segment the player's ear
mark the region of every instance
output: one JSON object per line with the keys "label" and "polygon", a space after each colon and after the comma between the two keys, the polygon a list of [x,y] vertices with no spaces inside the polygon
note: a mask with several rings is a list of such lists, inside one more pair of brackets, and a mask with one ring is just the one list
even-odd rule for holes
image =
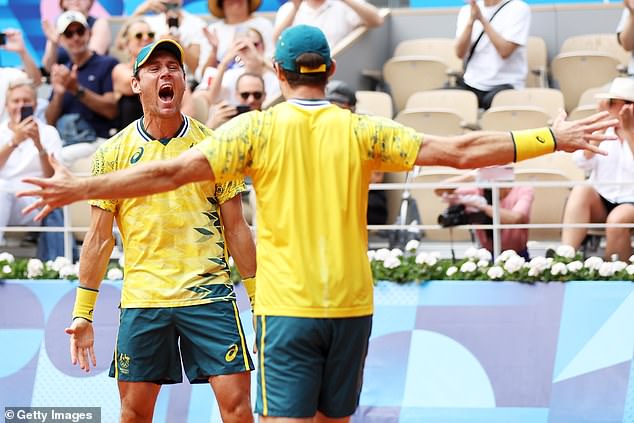
{"label": "player's ear", "polygon": [[138,94],[141,92],[140,83],[139,79],[135,76],[134,75],[131,79],[131,85],[133,93]]}

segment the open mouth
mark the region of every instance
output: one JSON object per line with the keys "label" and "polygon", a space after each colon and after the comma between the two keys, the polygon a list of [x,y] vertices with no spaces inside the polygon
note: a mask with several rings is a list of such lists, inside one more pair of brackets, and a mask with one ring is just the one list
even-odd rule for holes
{"label": "open mouth", "polygon": [[172,85],[170,84],[165,84],[160,87],[159,90],[158,94],[161,101],[166,102],[170,102],[173,100],[174,96],[174,90]]}

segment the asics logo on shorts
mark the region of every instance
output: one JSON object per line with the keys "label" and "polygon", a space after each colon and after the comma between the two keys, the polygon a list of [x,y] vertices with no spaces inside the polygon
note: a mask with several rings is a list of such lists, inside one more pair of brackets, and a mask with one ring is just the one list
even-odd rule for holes
{"label": "asics logo on shorts", "polygon": [[236,344],[232,344],[227,351],[227,352],[225,356],[225,361],[230,362],[232,362],[236,357],[239,349],[237,345]]}

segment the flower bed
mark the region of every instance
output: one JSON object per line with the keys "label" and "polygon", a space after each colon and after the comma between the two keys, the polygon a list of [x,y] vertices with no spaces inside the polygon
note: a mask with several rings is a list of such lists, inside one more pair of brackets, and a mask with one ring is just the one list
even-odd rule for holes
{"label": "flower bed", "polygon": [[629,258],[629,262],[619,261],[608,262],[599,257],[590,257],[582,261],[582,255],[569,246],[559,246],[550,258],[539,256],[527,261],[512,250],[503,251],[494,261],[486,249],[468,248],[460,260],[441,259],[438,253],[418,253],[419,241],[413,240],[406,245],[405,251],[398,249],[383,249],[367,251],[375,280],[386,280],[398,283],[405,283],[413,281],[440,280],[471,280],[514,281],[531,283],[535,282],[601,280],[623,280],[634,281],[634,256]]}
{"label": "flower bed", "polygon": [[[4,252],[0,254],[0,280],[5,279],[59,279],[74,280],[78,279],[79,269],[79,263],[74,264],[69,260],[64,257],[58,257],[57,260],[44,262],[38,259],[16,259],[10,253]],[[113,280],[119,280],[123,278],[122,262],[115,264],[109,264],[106,279]]]}

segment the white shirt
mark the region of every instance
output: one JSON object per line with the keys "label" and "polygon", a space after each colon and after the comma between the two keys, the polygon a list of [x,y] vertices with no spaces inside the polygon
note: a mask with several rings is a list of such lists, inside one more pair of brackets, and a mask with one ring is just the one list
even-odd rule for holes
{"label": "white shirt", "polygon": [[[594,155],[591,159],[586,159],[582,151],[576,151],[573,155],[573,160],[580,168],[591,172],[589,180],[594,182],[607,181],[629,181],[630,183],[621,185],[604,185],[597,183],[594,186],[598,193],[607,200],[614,203],[634,202],[634,184],[631,183],[634,179],[634,157],[627,141],[623,140],[609,140],[600,143],[599,148],[607,152],[608,156],[598,155]],[[612,127],[606,131],[606,135],[610,135],[614,136],[614,131]]]}
{"label": "white shirt", "polygon": [[[340,0],[326,0],[321,6],[315,9],[310,6],[307,2],[301,2],[298,10],[292,24],[293,26],[302,24],[315,26],[320,28],[325,35],[331,49],[353,30],[363,24],[363,22],[359,15],[350,7]],[[287,16],[291,14],[293,6],[292,2],[288,1],[279,8],[275,20],[276,25]]]}
{"label": "white shirt", "polygon": [[[178,34],[180,43],[184,49],[192,45],[197,45],[201,46],[201,51],[204,49],[203,45],[208,44],[203,32],[203,29],[206,25],[205,21],[199,17],[181,9],[182,17],[179,22]],[[165,13],[144,16],[143,18],[158,36],[169,34],[169,27],[168,27]],[[197,70],[189,70],[194,72]]]}
{"label": "white shirt", "polygon": [[[33,188],[33,186],[20,182],[23,177],[44,177],[38,150],[31,139],[27,139],[18,145],[12,152],[8,159],[3,166],[0,166],[0,182],[7,182],[9,186],[16,191],[23,189]],[[54,127],[49,125],[38,119],[36,119],[38,126],[41,143],[48,153],[52,153],[58,158],[61,156],[62,142],[58,132]],[[9,121],[5,120],[0,125],[0,145],[6,145],[12,140],[14,135],[8,126]]]}
{"label": "white shirt", "polygon": [[[216,102],[225,101],[234,106],[240,104],[236,96],[236,84],[239,76],[245,72],[243,67],[229,69],[224,73],[220,90],[215,101]],[[281,93],[279,82],[276,75],[271,71],[265,71],[262,76],[265,84],[266,97],[270,100],[279,97]],[[217,74],[216,68],[207,68],[204,73],[200,83],[197,87],[196,90],[208,89],[213,79]]]}
{"label": "white shirt", "polygon": [[[625,8],[624,8],[618,25],[616,30],[617,34],[623,32],[630,18],[630,14],[629,9]],[[628,73],[633,75],[634,71],[634,52],[633,50],[632,55],[632,56],[628,65]]]}
{"label": "white shirt", "polygon": [[19,69],[10,67],[0,67],[0,118],[3,115],[5,106],[5,97],[10,83],[15,80],[28,78],[28,75]]}
{"label": "white shirt", "polygon": [[[263,17],[252,17],[247,21],[237,24],[229,24],[222,20],[213,23],[208,26],[210,32],[216,31],[217,38],[219,43],[217,53],[218,62],[220,61],[232,44],[237,35],[245,34],[251,28],[257,30],[262,36],[264,42],[265,54],[266,57],[272,57],[273,51],[275,46],[273,40],[273,26],[270,20]],[[210,54],[210,45],[206,41],[201,48],[201,63],[206,63]]]}
{"label": "white shirt", "polygon": [[[495,47],[486,34],[479,41],[466,69],[464,80],[468,85],[483,91],[488,91],[499,85],[510,84],[516,89],[524,87],[528,66],[526,48],[530,28],[531,16],[530,7],[522,0],[510,0],[508,4],[496,14],[491,24],[494,30],[503,38],[508,41],[519,45],[509,57],[504,59],[499,55]],[[470,17],[470,5],[466,4],[461,9],[457,18],[456,39],[462,34]],[[488,7],[484,6],[484,2],[481,0],[477,2],[481,10],[483,17],[488,20],[504,1],[494,6]],[[467,55],[472,45],[483,30],[482,24],[477,20],[473,26],[470,45],[467,50]]]}

